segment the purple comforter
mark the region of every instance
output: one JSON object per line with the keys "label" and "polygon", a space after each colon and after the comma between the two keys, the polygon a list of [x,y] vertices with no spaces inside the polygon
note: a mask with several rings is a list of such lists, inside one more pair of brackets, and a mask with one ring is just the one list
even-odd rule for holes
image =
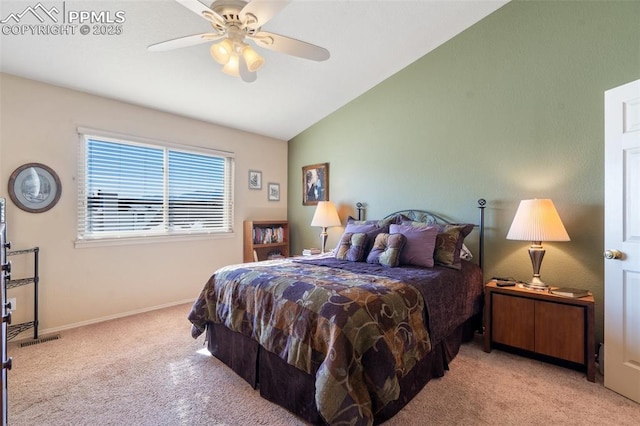
{"label": "purple comforter", "polygon": [[465,261],[461,271],[437,267],[428,269],[407,267],[391,268],[359,262],[346,262],[327,257],[312,257],[281,260],[229,266],[221,269],[212,276],[196,301],[189,316],[194,337],[202,333],[209,322],[220,323],[259,342],[263,347],[297,368],[310,373],[316,365],[316,403],[319,411],[328,423],[371,424],[373,419],[371,393],[384,404],[396,399],[399,391],[398,382],[430,350],[432,342],[436,343],[480,309],[478,296],[482,291],[482,277],[479,268]]}
{"label": "purple comforter", "polygon": [[467,319],[476,314],[481,312],[483,306],[481,297],[484,289],[482,270],[476,265],[468,261],[462,261],[462,269],[459,271],[440,266],[426,268],[407,266],[392,268],[361,262],[351,262],[341,261],[331,257],[324,258],[311,258],[307,260],[296,258],[295,262],[312,264],[335,268],[345,269],[358,274],[368,274],[389,277],[413,286],[418,289],[424,298],[426,310],[425,314],[432,343],[438,343]]}

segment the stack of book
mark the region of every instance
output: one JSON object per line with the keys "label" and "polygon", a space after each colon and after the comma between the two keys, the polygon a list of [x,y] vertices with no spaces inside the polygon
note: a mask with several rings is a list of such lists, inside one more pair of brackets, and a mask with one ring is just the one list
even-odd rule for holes
{"label": "stack of book", "polygon": [[588,290],[566,287],[562,287],[558,288],[551,288],[550,293],[560,296],[574,298],[579,298],[588,296],[591,294]]}
{"label": "stack of book", "polygon": [[303,249],[303,250],[302,254],[305,256],[316,255],[321,253],[321,250],[317,248],[310,248],[308,249]]}
{"label": "stack of book", "polygon": [[284,257],[281,252],[276,250],[276,251],[269,252],[267,255],[267,259],[270,260],[284,258]]}

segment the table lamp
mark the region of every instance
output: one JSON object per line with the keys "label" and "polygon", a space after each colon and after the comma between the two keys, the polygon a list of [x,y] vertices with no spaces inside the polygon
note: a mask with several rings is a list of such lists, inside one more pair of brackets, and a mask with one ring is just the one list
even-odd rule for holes
{"label": "table lamp", "polygon": [[510,240],[518,240],[531,241],[529,252],[533,268],[533,277],[530,283],[525,284],[525,287],[536,290],[547,290],[549,286],[540,279],[540,270],[545,251],[542,245],[542,241],[571,241],[551,199],[532,199],[521,201],[518,208],[506,238]]}
{"label": "table lamp", "polygon": [[341,224],[335,205],[329,201],[318,201],[315,212],[310,226],[315,226],[322,227],[321,238],[321,253],[325,253],[326,242],[328,234],[327,233],[327,228],[331,227],[340,226]]}

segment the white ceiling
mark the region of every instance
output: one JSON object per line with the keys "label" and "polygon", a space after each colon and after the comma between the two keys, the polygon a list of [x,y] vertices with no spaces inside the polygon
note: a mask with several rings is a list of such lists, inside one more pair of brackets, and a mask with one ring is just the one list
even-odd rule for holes
{"label": "white ceiling", "polygon": [[[7,25],[22,27],[25,23],[38,24],[33,17],[25,15],[17,24],[13,21],[5,22],[0,41],[0,71],[69,88],[284,140],[288,140],[504,5],[509,0],[295,0],[264,26],[264,30],[295,38],[327,48],[332,55],[328,61],[315,62],[256,48],[266,61],[255,82],[247,83],[222,73],[219,65],[209,56],[209,43],[165,52],[148,52],[146,46],[170,39],[210,31],[209,23],[173,0],[77,1],[39,0],[46,8],[55,6],[62,11],[109,11],[114,17],[116,11],[124,11],[125,21],[120,35],[80,35],[78,27],[74,35],[5,35]],[[38,4],[38,0],[2,1],[0,5],[0,21]]]}

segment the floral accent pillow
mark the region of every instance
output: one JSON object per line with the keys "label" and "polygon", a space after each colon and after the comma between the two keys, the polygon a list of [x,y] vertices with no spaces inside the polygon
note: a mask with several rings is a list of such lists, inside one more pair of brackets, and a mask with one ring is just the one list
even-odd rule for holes
{"label": "floral accent pillow", "polygon": [[473,225],[468,224],[462,225],[445,225],[440,228],[436,240],[436,246],[434,256],[436,263],[457,270],[461,269],[461,251],[463,247],[464,239],[473,229]]}
{"label": "floral accent pillow", "polygon": [[390,267],[396,267],[400,265],[400,254],[406,242],[406,237],[401,234],[395,234],[381,233],[376,236],[373,246],[366,259],[366,263],[379,264]]}
{"label": "floral accent pillow", "polygon": [[461,270],[461,253],[463,249],[464,241],[465,237],[473,230],[474,224],[443,224],[429,225],[419,222],[403,222],[406,224],[417,227],[435,226],[438,230],[434,252],[434,259],[437,264],[453,269]]}
{"label": "floral accent pillow", "polygon": [[[367,244],[365,247],[365,256],[370,250],[376,236],[380,233],[389,231],[388,225],[381,225],[381,221],[355,221],[350,218],[347,222],[343,235],[351,233],[367,233]],[[336,252],[339,250],[342,239],[342,237],[335,250]]]}
{"label": "floral accent pillow", "polygon": [[335,256],[339,260],[343,260],[355,262],[363,261],[365,257],[365,252],[367,240],[367,236],[366,233],[345,233],[342,237]]}

